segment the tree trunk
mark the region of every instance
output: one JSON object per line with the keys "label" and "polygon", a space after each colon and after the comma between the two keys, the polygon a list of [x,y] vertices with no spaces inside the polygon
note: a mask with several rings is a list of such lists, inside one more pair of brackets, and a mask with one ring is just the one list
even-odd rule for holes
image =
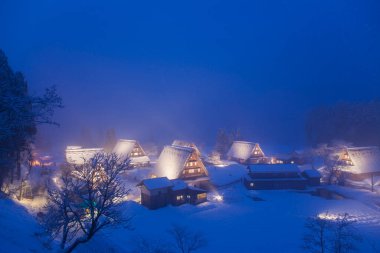
{"label": "tree trunk", "polygon": [[66,244],[68,233],[67,225],[64,225],[62,238],[60,246],[62,250],[63,249],[64,249]]}

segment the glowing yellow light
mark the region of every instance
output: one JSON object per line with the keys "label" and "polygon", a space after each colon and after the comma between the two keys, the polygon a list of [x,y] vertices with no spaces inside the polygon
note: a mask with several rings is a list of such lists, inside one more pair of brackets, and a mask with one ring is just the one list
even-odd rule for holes
{"label": "glowing yellow light", "polygon": [[218,195],[214,196],[214,198],[215,200],[220,202],[223,201],[223,196],[219,195]]}
{"label": "glowing yellow light", "polygon": [[325,213],[321,213],[323,214],[319,214],[318,216],[320,219],[327,220],[336,220],[340,217],[339,216],[335,214]]}

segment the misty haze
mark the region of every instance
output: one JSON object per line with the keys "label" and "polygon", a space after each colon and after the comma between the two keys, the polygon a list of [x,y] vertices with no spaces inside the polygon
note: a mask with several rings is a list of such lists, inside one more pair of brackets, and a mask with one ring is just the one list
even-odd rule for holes
{"label": "misty haze", "polygon": [[5,0],[0,2],[0,225],[0,252],[201,252],[319,252],[323,253],[380,252],[380,70],[380,2],[375,0],[353,1],[342,0],[208,1],[55,1]]}

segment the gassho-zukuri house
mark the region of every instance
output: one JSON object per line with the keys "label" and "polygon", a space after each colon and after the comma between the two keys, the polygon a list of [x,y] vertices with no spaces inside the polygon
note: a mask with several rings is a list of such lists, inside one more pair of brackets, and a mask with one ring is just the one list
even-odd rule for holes
{"label": "gassho-zukuri house", "polygon": [[195,187],[206,188],[209,186],[209,181],[208,172],[205,166],[201,160],[199,154],[196,149],[190,147],[176,146],[173,145],[169,146],[165,146],[160,155],[157,162],[156,169],[154,175],[157,177],[166,177],[171,180],[172,179],[180,179],[184,180],[188,184]]}
{"label": "gassho-zukuri house", "polygon": [[318,186],[320,183],[321,174],[315,170],[304,171],[302,174],[297,165],[293,164],[257,164],[248,166],[248,173],[243,179],[244,184],[247,189],[262,190],[289,189],[304,189],[308,186]]}
{"label": "gassho-zukuri house", "polygon": [[145,206],[150,209],[156,209],[165,206],[169,204],[177,206],[183,204],[187,203],[192,204],[198,204],[207,201],[207,194],[205,190],[187,185],[183,180],[178,179],[174,179],[170,180],[166,177],[161,177],[159,178],[153,178],[144,180],[138,184],[141,192],[141,204]]}
{"label": "gassho-zukuri house", "polygon": [[66,150],[65,151],[66,162],[73,164],[80,165],[81,165],[93,158],[95,154],[99,153],[104,152],[104,148],[82,148],[82,146],[67,146]]}
{"label": "gassho-zukuri house", "polygon": [[227,154],[227,155],[228,160],[230,160],[238,162],[244,164],[248,164],[269,163],[270,159],[266,157],[263,151],[258,143],[249,142],[243,141],[234,141]]}
{"label": "gassho-zukuri house", "polygon": [[130,160],[130,165],[133,167],[145,167],[150,165],[150,159],[146,154],[139,143],[135,140],[132,140],[120,139],[116,144],[112,152],[118,155],[121,159],[125,159],[129,158]]}
{"label": "gassho-zukuri house", "polygon": [[334,157],[338,164],[342,166],[342,169],[350,179],[357,180],[362,180],[376,175],[380,175],[380,151],[379,147],[374,146],[370,147],[349,147],[341,148],[330,155]]}

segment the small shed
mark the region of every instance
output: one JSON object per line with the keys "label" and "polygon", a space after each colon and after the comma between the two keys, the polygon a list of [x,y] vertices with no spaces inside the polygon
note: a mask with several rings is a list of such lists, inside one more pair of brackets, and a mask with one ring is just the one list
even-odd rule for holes
{"label": "small shed", "polygon": [[173,185],[169,179],[165,177],[157,178],[147,179],[143,180],[138,186],[140,186],[141,194],[141,204],[151,209],[155,209],[166,206],[170,200],[170,192]]}
{"label": "small shed", "polygon": [[171,198],[171,204],[174,205],[179,205],[187,203],[192,204],[198,204],[207,201],[207,191],[203,189],[187,185],[183,180],[171,180],[173,184]]}
{"label": "small shed", "polygon": [[191,204],[198,204],[207,201],[207,193],[205,190],[195,187],[190,186],[184,181],[179,179],[171,180],[165,177],[155,178],[143,180],[139,185],[141,190],[141,204],[151,209],[156,209],[171,204],[175,206],[181,205],[186,203]]}

